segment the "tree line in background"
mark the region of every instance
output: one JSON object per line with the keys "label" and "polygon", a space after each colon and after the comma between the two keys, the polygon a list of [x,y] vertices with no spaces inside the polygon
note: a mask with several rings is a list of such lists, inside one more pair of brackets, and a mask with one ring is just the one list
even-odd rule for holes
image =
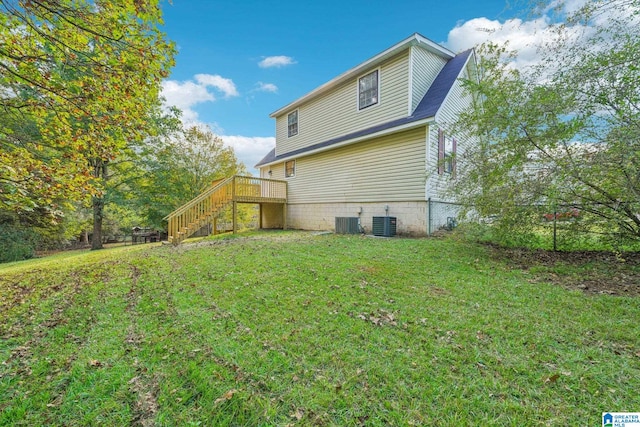
{"label": "tree line in background", "polygon": [[[552,39],[539,46],[542,62],[525,69],[515,68],[513,60],[517,52],[510,51],[508,45],[487,44],[479,48],[479,77],[465,81],[466,89],[473,95],[476,102],[473,108],[463,114],[455,125],[457,131],[474,142],[459,161],[458,176],[452,188],[455,195],[468,209],[466,213],[491,222],[490,232],[504,242],[526,245],[539,238],[544,214],[565,220],[564,227],[569,229],[574,239],[589,237],[611,249],[640,240],[640,35],[640,0],[590,0],[572,14],[562,16]],[[563,2],[554,2],[558,12],[565,11]],[[573,212],[567,219],[557,216],[565,212]],[[541,7],[547,13],[551,3],[545,2]]]}
{"label": "tree line in background", "polygon": [[[174,46],[159,29],[163,21],[157,0],[0,0],[0,249],[0,261],[31,256],[35,248],[55,247],[84,235],[94,249],[102,248],[103,232],[140,225],[162,227],[162,218],[177,206],[192,198],[218,178],[246,171],[229,148],[207,128],[183,129],[178,111],[166,111],[161,107],[160,86],[173,64]],[[593,235],[613,248],[622,241],[640,241],[640,36],[640,0],[589,0],[569,15],[561,2],[543,2],[539,7],[547,16],[552,5],[560,13],[554,39],[543,42],[541,63],[521,70],[513,66],[514,54],[507,45],[489,44],[479,47],[478,76],[463,83],[476,102],[451,129],[469,142],[459,161],[452,192],[472,216],[490,220],[496,236],[526,244],[536,237],[542,218],[567,211],[571,229]]]}
{"label": "tree line in background", "polygon": [[213,180],[229,174],[244,172],[231,149],[224,147],[221,140],[206,129],[183,129],[178,111],[164,111],[161,106],[160,87],[172,67],[175,47],[160,30],[162,14],[157,0],[0,0],[0,233],[1,261],[24,258],[32,255],[35,248],[56,248],[83,235],[95,250],[102,247],[104,230],[128,228],[140,224],[161,227],[161,219],[175,207],[204,189]]}

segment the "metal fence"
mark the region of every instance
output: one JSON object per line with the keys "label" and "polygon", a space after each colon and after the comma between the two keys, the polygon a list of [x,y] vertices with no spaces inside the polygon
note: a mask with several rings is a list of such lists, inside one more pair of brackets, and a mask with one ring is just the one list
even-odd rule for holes
{"label": "metal fence", "polygon": [[[517,215],[512,211],[504,220],[498,215],[480,218],[472,206],[466,206],[458,203],[438,200],[428,199],[428,221],[427,234],[432,235],[439,232],[452,230],[461,223],[480,224],[488,227],[467,228],[471,233],[479,233],[481,239],[495,240],[509,246],[519,246],[562,251],[593,250],[636,251],[640,250],[640,239],[634,234],[632,229],[637,221],[633,217],[625,216],[623,210],[601,205],[559,204],[555,206],[529,205],[515,207]],[[639,209],[626,209],[634,212]]]}
{"label": "metal fence", "polygon": [[[467,215],[462,217],[463,206],[455,203],[429,200],[429,224],[428,235],[441,230],[450,230],[461,223],[478,223],[490,226],[485,231],[490,230],[487,236],[509,246],[522,246],[553,250],[619,250],[640,249],[640,241],[622,228],[622,222],[631,220],[622,216],[614,217],[615,212],[606,212],[606,206],[592,205],[585,207],[578,204],[559,204],[555,206],[531,205],[519,205],[504,220],[498,215],[480,218],[472,207],[465,209]],[[593,212],[599,210],[610,214],[608,218]]]}
{"label": "metal fence", "polygon": [[528,214],[533,216],[533,226],[530,233],[535,235],[539,240],[539,245],[545,249],[560,250],[581,250],[597,248],[602,249],[620,249],[629,242],[627,234],[620,229],[618,224],[612,216],[608,219],[596,214],[590,213],[590,209],[606,211],[607,207],[597,207],[601,205],[591,205],[589,210],[577,204],[566,204],[553,207],[533,206],[526,207]]}

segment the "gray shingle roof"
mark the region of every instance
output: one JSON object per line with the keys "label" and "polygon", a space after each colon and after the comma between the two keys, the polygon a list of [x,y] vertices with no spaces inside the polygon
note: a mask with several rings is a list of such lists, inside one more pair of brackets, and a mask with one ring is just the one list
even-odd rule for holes
{"label": "gray shingle roof", "polygon": [[416,120],[423,118],[431,117],[435,116],[462,70],[472,52],[471,49],[457,55],[448,61],[438,75],[423,98],[418,105],[413,113],[412,117],[416,117]]}

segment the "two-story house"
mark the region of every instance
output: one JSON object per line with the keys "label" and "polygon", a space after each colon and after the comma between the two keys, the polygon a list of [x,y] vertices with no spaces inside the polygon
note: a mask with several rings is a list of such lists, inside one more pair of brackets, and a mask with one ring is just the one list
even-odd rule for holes
{"label": "two-story house", "polygon": [[442,190],[446,181],[455,178],[456,156],[470,141],[460,141],[443,130],[471,100],[463,90],[461,80],[475,75],[476,60],[472,50],[456,54],[417,33],[411,36],[272,113],[276,121],[276,147],[257,164],[261,177],[288,181],[288,202],[285,210],[267,207],[262,214],[263,228],[282,227],[316,230],[330,230],[334,228],[336,217],[359,217],[365,231],[371,231],[373,217],[389,215],[397,218],[398,234],[425,235],[442,225],[448,215],[455,215],[455,209],[434,222],[433,213],[428,211],[433,202],[445,202]]}

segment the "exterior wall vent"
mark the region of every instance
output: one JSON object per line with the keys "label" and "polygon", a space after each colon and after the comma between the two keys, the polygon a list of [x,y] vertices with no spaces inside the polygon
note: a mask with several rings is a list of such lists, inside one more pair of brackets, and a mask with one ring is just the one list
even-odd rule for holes
{"label": "exterior wall vent", "polygon": [[358,217],[335,217],[335,234],[358,234],[359,230]]}
{"label": "exterior wall vent", "polygon": [[396,217],[382,216],[373,216],[372,231],[374,236],[390,237],[396,235]]}

